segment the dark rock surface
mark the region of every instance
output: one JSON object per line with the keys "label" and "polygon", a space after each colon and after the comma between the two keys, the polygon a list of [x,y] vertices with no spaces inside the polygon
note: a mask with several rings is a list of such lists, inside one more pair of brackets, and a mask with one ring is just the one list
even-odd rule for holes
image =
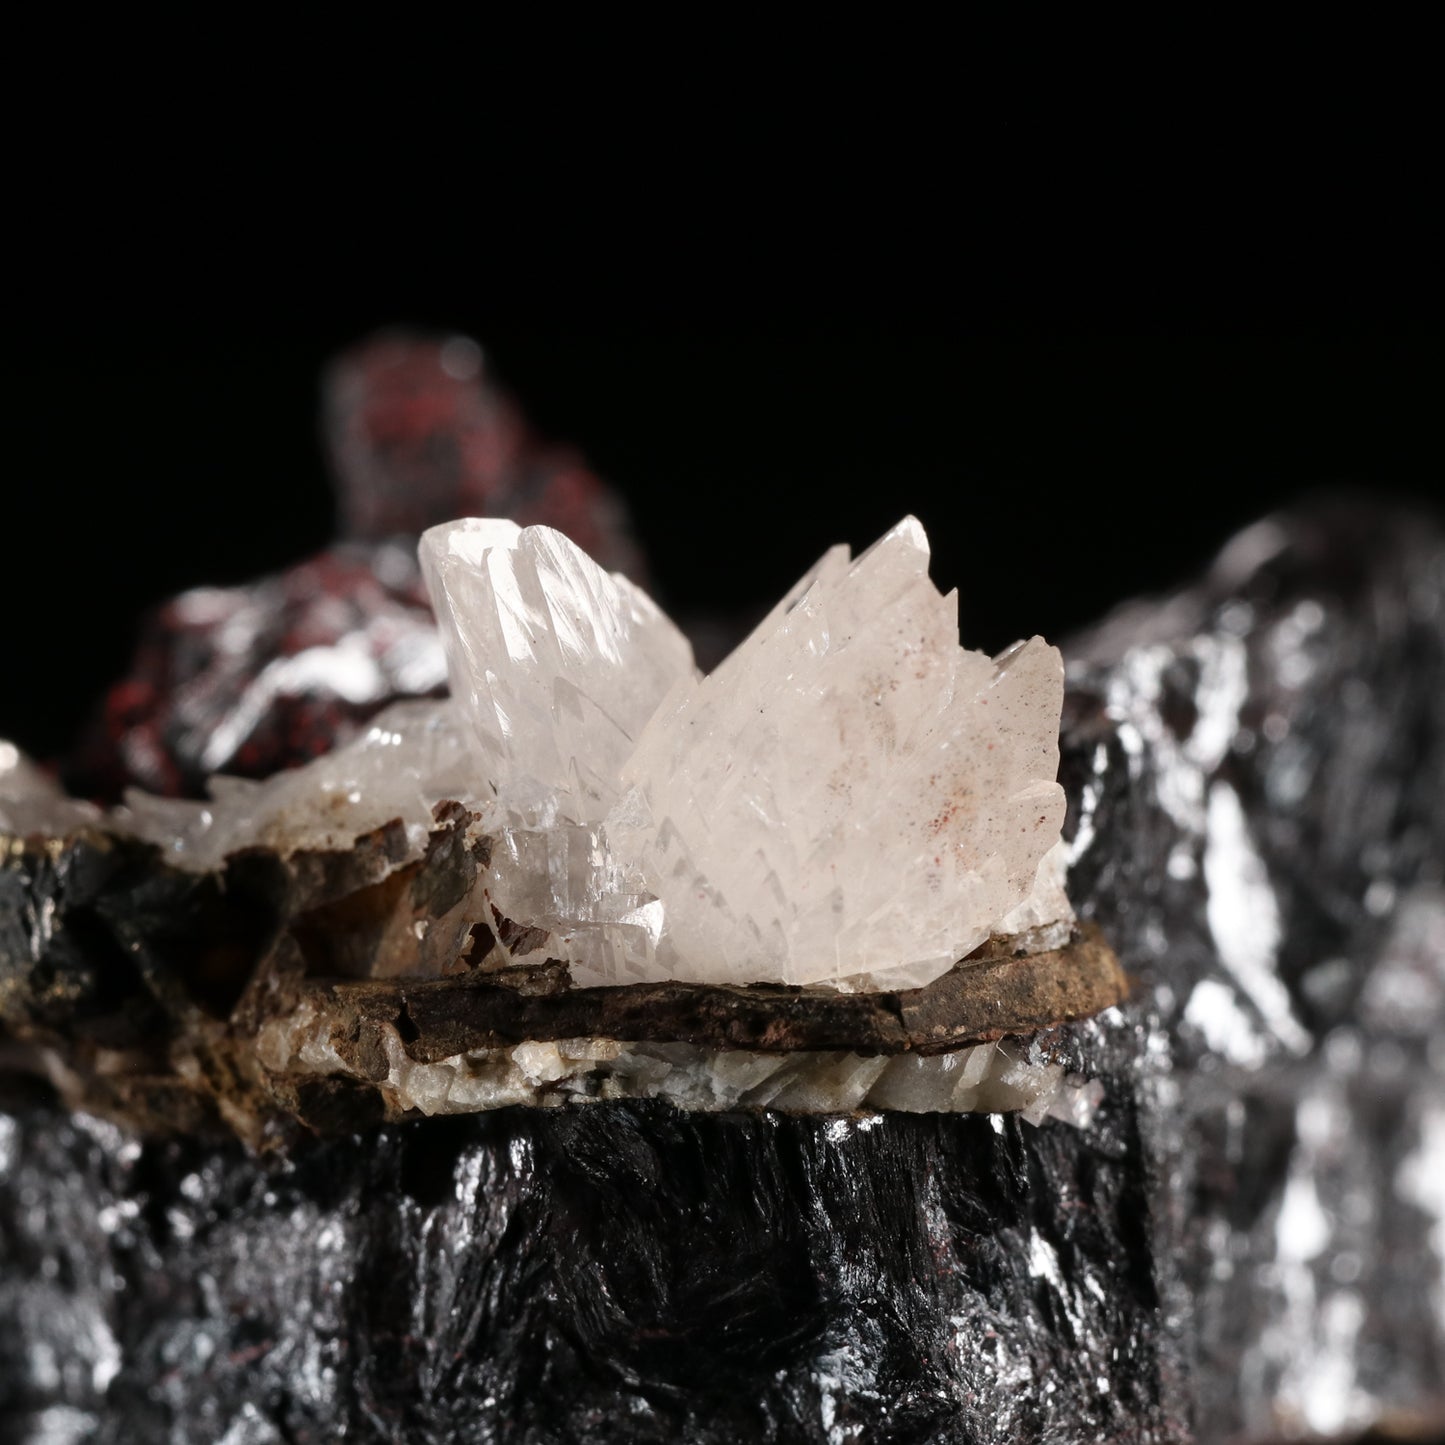
{"label": "dark rock surface", "polygon": [[17,1077],[0,1116],[0,1422],[19,1441],[830,1441],[1202,1441],[1355,1436],[1372,1427],[1432,1439],[1445,1428],[1445,540],[1429,518],[1326,507],[1262,523],[1235,541],[1203,582],[1161,603],[1123,610],[1073,648],[1063,741],[1075,904],[1101,927],[1138,983],[1130,1003],[1065,1032],[1077,1068],[1105,1084],[1105,1102],[1088,1130],[985,1116],[826,1118],[679,1115],[662,1106],[615,1104],[426,1121],[313,1143],[262,1163],[232,1144],[140,1140],[58,1107]]}
{"label": "dark rock surface", "polygon": [[[853,1120],[685,1116],[654,1105],[479,1115],[318,1146],[276,1174],[236,1152],[126,1143],[107,1126],[32,1113],[6,1137],[26,1165],[4,1197],[10,1263],[0,1346],[11,1367],[5,1407],[35,1424],[56,1399],[103,1422],[101,1439],[158,1441],[895,1439],[1090,1438],[1164,1420],[1143,1201],[1124,1130],[1080,1149],[1073,1134],[975,1116]],[[1100,1299],[1076,1283],[1086,1276],[1104,1288]]]}

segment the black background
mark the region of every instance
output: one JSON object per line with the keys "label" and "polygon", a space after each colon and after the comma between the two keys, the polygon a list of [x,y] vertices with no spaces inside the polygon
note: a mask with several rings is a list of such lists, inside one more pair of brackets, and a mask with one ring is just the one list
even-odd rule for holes
{"label": "black background", "polygon": [[809,52],[707,80],[678,69],[637,93],[589,56],[590,89],[551,68],[519,76],[527,107],[484,106],[476,77],[405,113],[389,90],[310,98],[277,115],[271,93],[197,102],[209,79],[143,104],[131,87],[81,111],[103,143],[29,151],[16,232],[27,249],[5,312],[3,538],[7,618],[0,671],[0,732],[43,757],[63,749],[101,688],[123,669],[142,609],[187,585],[242,581],[307,554],[330,536],[330,500],[315,416],[319,368],[339,348],[389,323],[470,331],[542,434],[574,444],[630,499],[662,600],[682,612],[743,609],[770,601],[832,541],[866,544],[908,510],[929,528],[938,583],[960,588],[964,641],[993,649],[1031,630],[1057,639],[1125,597],[1180,582],[1241,524],[1318,489],[1345,485],[1438,506],[1443,466],[1429,93],[1388,69],[1388,101],[1360,84],[1362,65],[1269,64],[1245,86],[1223,70],[1192,86],[1168,69],[1040,77],[1026,48],[1003,85],[981,92],[943,65],[917,73],[930,42],[863,36],[843,60]]}

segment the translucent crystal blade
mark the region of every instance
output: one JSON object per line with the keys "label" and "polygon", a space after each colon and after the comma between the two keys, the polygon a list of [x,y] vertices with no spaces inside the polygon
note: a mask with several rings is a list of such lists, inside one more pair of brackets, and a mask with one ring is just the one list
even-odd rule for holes
{"label": "translucent crystal blade", "polygon": [[647,596],[621,576],[607,573],[560,533],[545,527],[518,528],[510,523],[471,518],[431,529],[423,536],[420,550],[426,582],[443,632],[451,684],[476,740],[484,780],[519,821],[598,821],[616,799],[618,775],[636,736],[671,685],[694,674],[690,644]]}

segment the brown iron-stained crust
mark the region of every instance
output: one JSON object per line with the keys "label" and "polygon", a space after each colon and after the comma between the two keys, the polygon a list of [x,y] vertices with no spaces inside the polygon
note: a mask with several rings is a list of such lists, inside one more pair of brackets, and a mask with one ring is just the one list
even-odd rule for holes
{"label": "brown iron-stained crust", "polygon": [[939,1053],[1009,1035],[1027,1034],[1092,1015],[1124,999],[1128,985],[1118,961],[1096,928],[1085,923],[1061,949],[1015,955],[1007,938],[994,938],[938,979],[910,990],[845,994],[829,989],[780,985],[716,986],[669,982],[571,989],[560,967],[416,981],[319,981],[308,985],[305,996],[339,1019],[354,1019],[359,1029],[384,1022],[396,1028],[412,1059],[431,1063],[466,1051],[589,1036],[637,1042],[683,1042],[709,1048],[761,1051],[846,1050],[864,1054]]}

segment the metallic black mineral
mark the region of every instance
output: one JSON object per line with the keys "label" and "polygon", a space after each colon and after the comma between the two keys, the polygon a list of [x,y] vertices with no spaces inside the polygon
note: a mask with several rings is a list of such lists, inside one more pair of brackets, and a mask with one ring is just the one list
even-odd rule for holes
{"label": "metallic black mineral", "polygon": [[[300,1145],[267,1160],[195,1136],[143,1141],[85,1115],[68,1115],[26,1075],[9,1075],[0,1118],[0,1439],[35,1442],[626,1441],[1169,1441],[1439,1435],[1445,1423],[1445,540],[1428,518],[1330,507],[1265,521],[1234,541],[1204,581],[1168,599],[1124,609],[1073,646],[1063,740],[1075,904],[1102,927],[1136,982],[1130,1002],[1066,1033],[1076,1070],[1105,1083],[1105,1103],[1088,1129],[987,1116],[687,1116],[660,1105],[521,1110],[400,1125]],[[27,949],[26,920],[9,919],[6,948]]]}

